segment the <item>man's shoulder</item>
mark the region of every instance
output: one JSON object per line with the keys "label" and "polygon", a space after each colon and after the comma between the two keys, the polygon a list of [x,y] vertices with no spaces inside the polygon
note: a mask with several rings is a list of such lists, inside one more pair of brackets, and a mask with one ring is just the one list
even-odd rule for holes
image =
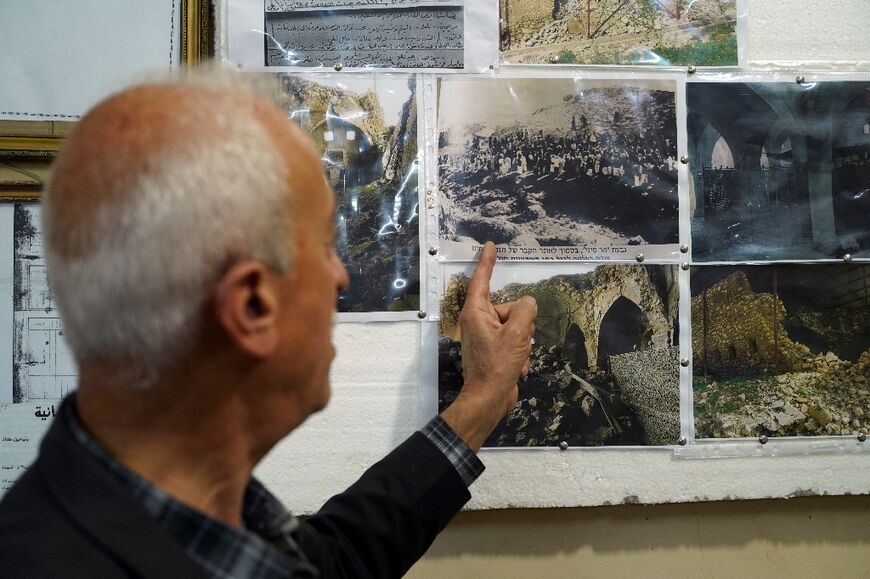
{"label": "man's shoulder", "polygon": [[127,576],[123,569],[100,553],[86,535],[64,511],[53,497],[48,486],[33,465],[0,500],[0,535],[3,539],[0,543],[0,570],[11,577],[64,577]]}

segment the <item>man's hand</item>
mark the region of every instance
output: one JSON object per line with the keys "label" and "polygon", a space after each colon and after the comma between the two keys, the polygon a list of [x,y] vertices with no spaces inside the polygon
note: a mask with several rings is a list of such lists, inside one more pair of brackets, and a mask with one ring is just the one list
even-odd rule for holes
{"label": "man's hand", "polygon": [[526,296],[514,302],[494,306],[489,299],[489,285],[496,258],[495,246],[489,241],[484,247],[477,267],[470,281],[465,304],[460,317],[464,386],[458,397],[442,416],[473,450],[477,451],[498,423],[516,404],[518,396],[517,380],[528,374],[531,343],[535,328],[533,322],[537,314],[537,306],[533,298]]}

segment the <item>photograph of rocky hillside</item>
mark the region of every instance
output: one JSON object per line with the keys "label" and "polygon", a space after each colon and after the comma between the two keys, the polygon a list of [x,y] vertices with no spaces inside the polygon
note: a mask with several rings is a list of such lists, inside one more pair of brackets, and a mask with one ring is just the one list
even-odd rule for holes
{"label": "photograph of rocky hillside", "polygon": [[870,265],[826,264],[805,265],[783,264],[746,266],[696,266],[691,269],[693,376],[695,426],[697,438],[719,438],[775,436],[849,435],[870,430]]}
{"label": "photograph of rocky hillside", "polygon": [[311,135],[321,152],[324,172],[337,197],[337,250],[348,270],[351,280],[350,289],[339,298],[339,311],[356,312],[417,310],[419,306],[419,259],[417,114],[415,76],[377,77],[373,75],[342,77],[341,81],[285,74],[281,79],[279,100],[289,116]]}
{"label": "photograph of rocky hillside", "polygon": [[736,29],[737,15],[735,0],[500,0],[502,20],[502,49],[507,62],[538,64],[616,64],[734,66],[738,64]]}
{"label": "photograph of rocky hillside", "polygon": [[665,80],[612,81],[565,78],[512,78],[471,80],[453,77],[440,81],[438,112],[439,141],[440,235],[448,249],[454,244],[470,248],[489,240],[497,244],[526,248],[563,247],[621,247],[678,243],[678,215],[675,95],[673,82]]}
{"label": "photograph of rocky hillside", "polygon": [[[528,265],[503,264],[496,268],[491,285],[493,303],[504,303],[528,294],[536,298],[539,310],[529,376],[519,383],[519,402],[484,444],[490,447],[558,446],[562,441],[574,446],[631,445],[674,445],[679,438],[678,281],[675,265],[575,265],[557,270],[544,266],[531,269]],[[445,409],[455,398],[463,385],[461,335],[458,321],[469,277],[458,273],[449,278],[443,297],[439,333],[439,410]]]}
{"label": "photograph of rocky hillside", "polygon": [[799,260],[852,256],[870,257],[870,82],[827,81],[798,84],[792,80],[775,82],[691,82],[687,84],[687,126],[691,177],[690,181],[692,244],[693,259],[702,261]]}

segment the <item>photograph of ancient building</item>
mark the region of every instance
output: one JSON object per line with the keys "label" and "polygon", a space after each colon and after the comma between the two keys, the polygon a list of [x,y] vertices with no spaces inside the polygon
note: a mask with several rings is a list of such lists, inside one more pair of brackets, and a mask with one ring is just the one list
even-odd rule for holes
{"label": "photograph of ancient building", "polygon": [[700,261],[723,261],[840,258],[846,255],[870,257],[870,82],[817,82],[798,84],[793,81],[745,83],[731,82],[688,82],[687,93],[693,259]]}
{"label": "photograph of ancient building", "polygon": [[502,19],[501,43],[506,62],[538,64],[611,64],[733,66],[738,64],[736,29],[737,14],[735,0],[499,0]]}
{"label": "photograph of ancient building", "polygon": [[782,265],[696,266],[691,269],[691,300],[694,408],[696,438],[846,435],[870,430],[870,265],[830,264]]}
{"label": "photograph of ancient building", "polygon": [[418,310],[419,300],[419,264],[417,116],[415,78],[411,76],[380,77],[365,75],[344,78],[340,81],[284,74],[281,78],[280,101],[290,117],[311,135],[322,154],[322,165],[328,181],[337,196],[337,250],[350,275],[350,289],[339,297],[339,311],[357,312]]}
{"label": "photograph of ancient building", "polygon": [[453,77],[440,81],[438,102],[440,214],[440,239],[470,248],[489,240],[502,245],[527,248],[560,247],[621,247],[678,243],[678,217],[675,84],[667,80],[581,80],[570,78],[512,78],[471,80]]}
{"label": "photograph of ancient building", "polygon": [[[493,303],[504,303],[529,294],[537,300],[538,312],[529,377],[519,383],[519,402],[484,444],[490,447],[558,446],[562,441],[574,446],[630,445],[674,445],[679,438],[678,281],[675,265],[561,265],[555,269],[547,265],[499,264],[491,283]],[[455,398],[463,385],[461,335],[458,321],[469,277],[458,273],[450,277],[442,299],[439,348],[439,409],[444,410]]]}

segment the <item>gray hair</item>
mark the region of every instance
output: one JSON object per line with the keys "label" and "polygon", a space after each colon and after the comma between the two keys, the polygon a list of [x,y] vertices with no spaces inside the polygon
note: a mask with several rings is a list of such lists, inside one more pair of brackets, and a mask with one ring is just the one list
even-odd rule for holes
{"label": "gray hair", "polygon": [[[57,180],[77,178],[68,171],[50,180],[44,190],[42,215],[46,257],[51,287],[64,323],[65,337],[79,363],[86,361],[125,361],[145,371],[152,379],[188,352],[202,330],[202,310],[210,291],[230,265],[246,258],[257,259],[280,273],[289,270],[292,258],[290,194],[286,164],[272,136],[254,110],[240,105],[239,88],[227,88],[227,73],[184,80],[180,84],[217,86],[205,103],[186,102],[179,116],[194,111],[191,119],[178,121],[180,133],[187,124],[205,120],[217,130],[179,135],[172,144],[149,153],[130,175],[113,174],[110,169],[102,178],[107,188],[123,188],[114,196],[120,201],[100,207],[72,228],[57,227]],[[84,251],[71,253],[62,250],[83,242]],[[67,196],[77,188],[67,182],[62,188]]]}

